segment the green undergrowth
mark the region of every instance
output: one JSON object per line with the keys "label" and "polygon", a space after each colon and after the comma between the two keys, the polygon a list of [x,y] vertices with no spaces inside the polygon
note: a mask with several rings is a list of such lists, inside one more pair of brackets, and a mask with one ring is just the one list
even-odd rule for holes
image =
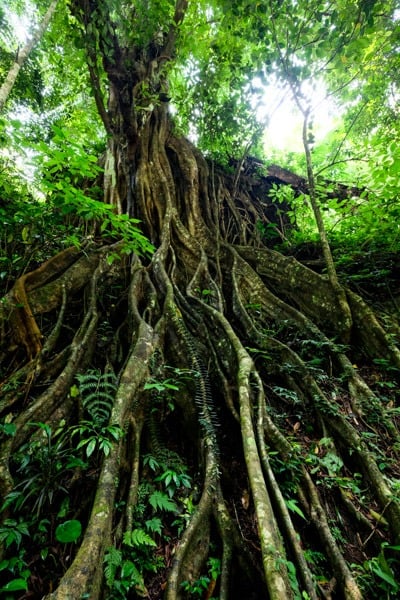
{"label": "green undergrowth", "polygon": [[[55,564],[69,565],[80,543],[95,491],[93,474],[98,473],[102,463],[126,432],[111,422],[110,417],[117,389],[117,380],[112,372],[90,369],[78,376],[70,389],[70,396],[79,407],[78,423],[69,426],[62,420],[56,428],[44,423],[29,423],[28,427],[32,434],[29,441],[21,446],[12,456],[10,464],[14,485],[1,504],[0,544],[2,551],[0,562],[0,591],[5,600],[16,600],[24,593],[35,593],[35,581],[43,591],[60,573],[54,573]],[[159,446],[141,456],[140,475],[136,502],[131,515],[131,524],[114,537],[115,543],[107,548],[104,559],[105,597],[110,600],[124,599],[129,594],[147,595],[146,586],[164,573],[167,566],[165,549],[173,547],[196,509],[198,491],[188,467],[178,453],[171,450],[160,451]],[[174,394],[192,374],[174,370],[168,379],[157,380],[153,377],[149,378],[146,389],[158,397],[152,408],[155,420],[164,418],[165,413],[175,409]],[[16,427],[7,416],[0,425],[0,436],[5,443],[16,435]],[[126,500],[119,500],[117,513],[121,516],[127,511]],[[85,502],[80,496],[82,485],[85,485]]]}
{"label": "green undergrowth", "polygon": [[[148,596],[147,585],[159,573],[163,573],[167,567],[165,549],[174,545],[176,539],[182,532],[195,509],[192,487],[192,479],[185,464],[175,454],[173,462],[160,462],[152,455],[145,455],[142,460],[143,478],[138,488],[137,501],[133,511],[132,528],[124,531],[121,539],[107,548],[104,559],[104,572],[107,589],[105,597],[109,600],[125,599],[131,590],[135,589],[140,596]],[[122,511],[126,508],[122,502],[118,509]]]}
{"label": "green undergrowth", "polygon": [[[398,309],[400,272],[400,242],[393,243],[393,239],[382,238],[369,240],[362,244],[360,239],[353,240],[350,236],[331,235],[329,239],[334,261],[340,281],[356,291],[368,301],[383,300],[387,303],[394,302],[394,306]],[[312,269],[322,274],[326,272],[320,243],[316,234],[307,236],[297,233],[292,236],[291,241],[273,248],[286,255],[292,256]]]}

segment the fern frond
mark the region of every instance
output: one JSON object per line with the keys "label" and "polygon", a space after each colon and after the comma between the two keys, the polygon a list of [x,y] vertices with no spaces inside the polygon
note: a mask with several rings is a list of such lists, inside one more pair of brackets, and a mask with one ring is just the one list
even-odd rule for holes
{"label": "fern frond", "polygon": [[103,425],[108,422],[112,409],[117,388],[117,380],[113,372],[102,373],[98,370],[90,370],[85,373],[77,376],[83,409],[91,418],[94,425]]}
{"label": "fern frond", "polygon": [[146,529],[152,532],[158,533],[160,536],[162,533],[162,523],[161,519],[157,517],[154,517],[150,519],[145,521],[145,523]]}
{"label": "fern frond", "polygon": [[113,586],[117,570],[121,566],[122,562],[122,552],[113,546],[107,547],[107,551],[104,558],[105,565],[104,570],[105,579],[107,584],[110,588]]}
{"label": "fern frond", "polygon": [[149,501],[152,507],[156,510],[158,509],[167,511],[168,512],[177,512],[177,505],[164,493],[156,490],[149,496]]}
{"label": "fern frond", "polygon": [[152,539],[150,535],[140,528],[135,528],[132,532],[126,531],[123,536],[123,542],[125,545],[138,547],[143,546],[153,546],[153,547],[157,546],[156,542]]}

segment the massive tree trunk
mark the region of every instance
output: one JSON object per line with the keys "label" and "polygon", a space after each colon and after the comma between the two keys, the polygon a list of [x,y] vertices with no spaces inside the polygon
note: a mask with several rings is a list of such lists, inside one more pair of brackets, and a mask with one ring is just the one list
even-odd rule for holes
{"label": "massive tree trunk", "polygon": [[[47,539],[32,535],[31,598],[59,599],[148,597],[153,598],[290,598],[309,597],[368,598],[368,590],[361,590],[363,561],[379,554],[383,540],[400,545],[400,507],[396,492],[399,437],[394,406],[377,395],[378,367],[400,369],[400,357],[393,330],[388,333],[370,308],[353,291],[345,290],[353,325],[349,337],[348,320],[327,277],[265,246],[257,222],[274,222],[273,207],[255,191],[259,185],[252,176],[235,177],[207,162],[190,142],[174,134],[167,105],[160,100],[164,90],[159,64],[172,54],[174,37],[186,3],[178,3],[172,26],[157,52],[121,48],[115,38],[113,60],[103,59],[111,89],[108,109],[96,98],[109,135],[104,178],[104,197],[120,212],[142,220],[144,231],[156,248],[153,256],[124,255],[119,244],[98,240],[83,250],[68,249],[18,280],[2,304],[2,415],[15,425],[15,435],[4,436],[0,469],[0,490],[9,500],[4,517],[26,520],[33,509],[39,515],[30,526],[47,517]],[[25,501],[13,502],[12,490],[30,491],[20,457],[29,455],[26,443],[43,452],[37,424],[43,423],[64,468],[62,475],[41,474],[43,502],[36,502],[42,490],[36,489]],[[67,547],[55,534],[56,526],[68,519],[82,522],[83,535]],[[85,394],[92,383],[97,387],[97,402],[107,413],[108,426]],[[75,445],[86,436],[91,440],[78,451]],[[154,518],[162,521],[153,531],[147,523]],[[84,453],[93,438],[93,455]],[[64,451],[76,461],[63,462]],[[82,18],[89,24],[88,7]],[[106,439],[106,452],[99,444]]]}

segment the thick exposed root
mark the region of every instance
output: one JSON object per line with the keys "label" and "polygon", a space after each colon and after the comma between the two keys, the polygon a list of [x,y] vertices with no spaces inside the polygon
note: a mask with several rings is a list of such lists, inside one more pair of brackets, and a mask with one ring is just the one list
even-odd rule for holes
{"label": "thick exposed root", "polygon": [[[145,122],[137,163],[137,207],[157,250],[151,259],[122,256],[118,261],[107,260],[108,252],[118,255],[119,245],[88,248],[84,254],[69,249],[19,280],[2,305],[2,423],[4,431],[0,459],[0,490],[7,499],[2,518],[27,521],[36,547],[32,565],[32,581],[42,582],[35,596],[54,599],[115,598],[124,573],[130,572],[124,593],[152,598],[186,599],[203,584],[203,597],[238,598],[329,598],[332,593],[349,600],[368,599],[362,565],[379,555],[382,543],[400,544],[398,381],[399,351],[396,341],[361,298],[346,289],[353,325],[348,344],[342,343],[347,316],[326,278],[266,247],[256,235],[255,219],[263,214],[263,206],[233,179],[212,171],[188,142],[177,139],[169,131],[166,114],[160,111]],[[67,552],[56,531],[61,519],[82,522],[83,536],[72,541]],[[36,458],[29,451],[28,441],[39,457],[57,454],[54,477],[32,471]],[[36,528],[49,514],[48,542],[43,542]],[[41,444],[39,430],[47,432],[49,445]],[[84,397],[95,379],[96,395]],[[16,503],[21,488],[31,495]],[[44,497],[32,481],[40,481]]]}

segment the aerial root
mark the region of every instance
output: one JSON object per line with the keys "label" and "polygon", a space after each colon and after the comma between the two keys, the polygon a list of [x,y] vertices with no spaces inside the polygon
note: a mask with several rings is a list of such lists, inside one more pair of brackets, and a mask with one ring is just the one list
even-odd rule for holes
{"label": "aerial root", "polygon": [[14,338],[16,345],[25,347],[26,354],[29,360],[35,358],[42,348],[42,336],[28,301],[26,290],[26,284],[27,280],[31,274],[27,274],[20,277],[16,282],[10,296],[14,307],[9,316],[12,334]]}
{"label": "aerial root", "polygon": [[136,406],[135,414],[130,416],[130,433],[131,439],[130,444],[132,447],[132,456],[130,462],[130,476],[128,496],[126,507],[126,525],[125,530],[131,532],[133,528],[133,514],[137,501],[137,497],[139,485],[140,450],[141,438],[144,422],[143,410],[142,412],[139,406]]}
{"label": "aerial root", "polygon": [[362,298],[350,290],[347,290],[348,301],[352,311],[354,323],[357,334],[361,339],[367,355],[373,359],[380,358],[388,360],[396,367],[400,370],[400,350],[396,345],[392,335],[387,333],[379,322],[371,308],[366,304]]}
{"label": "aerial root", "polygon": [[364,475],[365,479],[369,481],[371,488],[373,494],[380,505],[382,513],[384,510],[386,519],[390,524],[390,530],[397,545],[400,541],[400,505],[398,499],[395,494],[389,487],[384,476],[380,470],[375,459],[365,443],[361,438],[353,427],[343,418],[339,415],[325,418],[326,425],[346,449],[350,449],[361,470]]}
{"label": "aerial root", "polygon": [[303,501],[303,505],[308,511],[309,516],[318,534],[331,563],[336,580],[341,592],[346,600],[362,600],[362,594],[351,573],[344,558],[343,557],[331,532],[326,514],[321,502],[315,485],[306,469],[302,468],[302,475],[303,485],[306,491],[306,500],[300,489],[299,496]]}
{"label": "aerial root", "polygon": [[22,397],[27,398],[32,384],[39,380],[40,376],[49,376],[52,367],[56,366],[56,371],[59,371],[62,360],[62,354],[52,360],[48,358],[52,353],[59,337],[67,305],[67,294],[64,286],[63,291],[62,303],[56,324],[37,355],[26,364],[6,378],[0,387],[6,390],[0,403],[0,413],[11,410],[14,404]]}
{"label": "aerial root", "polygon": [[[37,323],[31,307],[30,301],[28,297],[30,292],[44,285],[48,280],[57,276],[70,266],[77,258],[79,251],[75,248],[68,248],[48,260],[35,270],[25,274],[18,278],[13,287],[7,295],[6,309],[8,304],[11,310],[7,317],[9,321],[9,329],[17,347],[22,345],[25,349],[28,360],[35,358],[42,348],[42,335]],[[5,315],[1,315],[0,318],[3,319]]]}
{"label": "aerial root", "polygon": [[51,421],[51,416],[61,403],[68,395],[69,390],[79,369],[85,368],[90,358],[98,320],[97,305],[97,286],[98,280],[102,275],[106,266],[99,264],[91,281],[90,286],[88,308],[81,324],[74,336],[69,349],[70,353],[65,367],[57,379],[29,406],[14,421],[17,427],[17,431],[14,441],[14,447],[18,447],[25,440],[27,433],[25,426],[28,422],[41,421]]}
{"label": "aerial root", "polygon": [[293,598],[287,575],[284,549],[277,531],[277,526],[264,480],[256,446],[256,440],[252,424],[250,405],[251,392],[251,379],[254,372],[254,367],[251,359],[220,310],[221,302],[216,302],[217,294],[211,304],[206,304],[196,293],[202,284],[207,283],[212,280],[209,276],[204,253],[197,269],[187,289],[187,294],[201,305],[202,310],[220,324],[236,353],[238,365],[238,382],[242,438],[258,523],[259,534],[261,542],[264,573],[271,599]]}
{"label": "aerial root", "polygon": [[233,558],[234,542],[233,524],[225,504],[220,485],[218,484],[216,496],[213,507],[214,516],[218,527],[219,534],[222,540],[222,551],[221,570],[219,592],[219,596],[220,600],[228,600],[229,596],[232,558]]}
{"label": "aerial root", "polygon": [[[272,469],[269,461],[264,438],[265,426],[265,398],[262,389],[262,383],[259,379],[258,384],[257,419],[257,440],[264,474],[269,492],[273,500],[273,504],[279,516],[279,522],[283,527],[290,544],[290,550],[297,564],[302,582],[310,600],[318,600],[311,572],[305,559],[303,551],[300,544],[299,537],[296,531],[283,496]],[[255,374],[258,378],[258,374]]]}
{"label": "aerial root", "polygon": [[[114,502],[117,489],[117,483],[120,467],[121,449],[120,444],[114,444],[109,455],[105,457],[98,482],[96,494],[87,528],[84,537],[74,561],[63,577],[56,591],[46,597],[49,600],[73,600],[89,593],[91,597],[98,597],[102,579],[102,561],[105,548],[111,543],[111,531]],[[130,413],[132,403],[148,372],[148,361],[154,350],[157,337],[151,327],[142,321],[138,333],[136,342],[124,368],[117,391],[110,419],[112,423],[124,429],[125,423]]]}
{"label": "aerial root", "polygon": [[[395,540],[400,539],[400,507],[377,465],[375,459],[353,424],[340,410],[338,405],[327,397],[315,380],[300,357],[291,349],[286,346],[285,351],[292,365],[296,367],[296,379],[299,387],[304,389],[304,398],[313,405],[317,413],[325,424],[328,431],[340,441],[343,448],[350,449],[360,466],[365,478],[370,482],[374,494],[382,509],[388,505],[387,512],[387,519],[391,522],[391,527]],[[357,375],[353,374],[352,382],[357,382],[358,386],[362,385],[363,394],[369,389]],[[274,341],[275,347],[283,346]]]}
{"label": "aerial root", "polygon": [[166,600],[175,600],[179,599],[180,585],[184,580],[194,581],[198,576],[208,554],[208,550],[210,519],[217,481],[217,472],[214,457],[210,447],[206,452],[206,457],[205,471],[206,475],[199,503],[188,524],[183,534],[176,550],[171,569],[169,573],[166,595]]}
{"label": "aerial root", "polygon": [[[87,359],[88,349],[93,338],[97,322],[96,299],[96,288],[97,276],[92,279],[90,307],[84,318],[81,328],[74,337],[69,350],[69,357],[63,371],[47,389],[13,421],[16,427],[16,433],[7,445],[2,455],[2,468],[0,472],[0,488],[8,489],[11,482],[8,466],[10,455],[28,439],[29,429],[26,425],[30,422],[34,422],[38,420],[42,422],[51,422],[51,417],[58,407],[59,403],[64,400],[64,410],[69,404],[65,401],[76,374],[78,367],[82,367]],[[36,359],[29,362],[33,371],[40,362],[39,355]],[[50,345],[54,342],[58,333],[56,325],[53,339],[50,338]],[[61,309],[57,326],[61,327],[61,320],[64,315]],[[45,344],[45,348],[52,347]],[[64,290],[64,303],[66,301]]]}
{"label": "aerial root", "polygon": [[[382,474],[369,433],[378,419],[389,435],[382,437],[382,443],[398,442],[398,431],[378,399],[350,360],[351,350],[331,341],[309,317],[273,294],[240,255],[223,247],[225,287],[221,286],[215,264],[178,225],[181,254],[177,257],[166,226],[164,245],[147,269],[133,256],[127,313],[116,323],[127,328],[119,370],[121,374],[111,419],[127,434],[103,461],[95,501],[82,545],[57,590],[46,597],[50,600],[72,600],[86,593],[95,597],[101,586],[104,550],[107,544],[121,545],[124,530],[132,530],[140,480],[140,465],[145,406],[148,396],[142,387],[149,375],[149,360],[158,349],[163,363],[172,356],[177,366],[187,365],[197,375],[177,396],[179,411],[202,437],[196,467],[205,472],[201,498],[178,545],[168,579],[167,600],[175,600],[182,595],[181,581],[195,582],[203,573],[209,550],[209,541],[216,531],[222,559],[219,587],[220,600],[227,600],[232,589],[232,564],[240,563],[241,572],[262,582],[271,600],[290,599],[299,591],[307,593],[311,600],[330,594],[328,588],[318,587],[302,543],[308,544],[310,533],[317,532],[319,540],[311,543],[312,549],[320,549],[327,555],[326,566],[336,593],[347,600],[360,600],[362,594],[345,560],[349,547],[340,550],[330,519],[330,499],[324,500],[328,486],[334,486],[342,508],[367,532],[358,549],[369,560],[365,546],[373,534],[372,546],[376,548],[384,534],[367,519],[367,500],[347,495],[334,471],[321,461],[327,448],[348,473],[359,469],[368,485],[371,504],[387,522],[397,544],[400,539],[400,508],[388,479]],[[29,289],[29,277],[20,283],[32,307],[43,307],[44,296],[51,291],[56,307],[61,306],[55,326],[39,352],[31,347],[32,359],[9,378],[8,382],[32,378],[34,393],[50,372],[55,380],[16,417],[17,435],[6,443],[0,461],[0,491],[7,495],[13,484],[8,467],[9,455],[29,438],[28,422],[38,420],[54,425],[62,414],[71,417],[74,400],[68,396],[75,377],[90,364],[102,310],[96,283],[108,269],[98,252],[93,260],[85,258],[86,302],[81,323],[68,345],[54,357],[71,292],[65,275],[78,277],[76,256],[69,268],[55,273],[54,278],[36,279],[34,289]],[[218,445],[226,443],[213,422],[213,401],[217,416],[227,416],[239,434],[239,424],[256,519],[263,571],[254,562],[223,497],[218,468],[226,457],[218,455]],[[396,358],[396,348],[386,349],[392,342],[360,301],[349,295],[356,331],[364,326],[381,341],[372,348],[370,357]],[[304,522],[292,513],[280,477],[290,481],[305,516]],[[114,502],[119,491],[127,506],[116,524],[112,522]],[[275,470],[274,452],[269,455],[268,448],[277,451],[286,471]],[[7,396],[3,409],[9,411],[22,396]],[[205,369],[199,348],[206,349],[209,380],[205,381]],[[282,395],[283,410],[276,409],[280,385],[287,395]],[[190,264],[182,275],[182,256],[190,255]],[[310,429],[305,436],[300,428],[308,417]],[[286,275],[291,275],[291,260],[285,262]],[[110,351],[101,359],[109,365]],[[361,350],[367,339],[360,336]]]}
{"label": "aerial root", "polygon": [[[297,489],[297,493],[304,511],[310,519],[318,534],[323,547],[326,551],[332,566],[335,578],[345,598],[349,600],[360,600],[362,596],[331,533],[325,511],[320,501],[318,492],[306,468],[302,466],[301,471],[301,479]],[[262,422],[262,427],[267,443],[281,453],[283,459],[293,457],[291,445],[279,430],[275,427],[264,407]],[[273,490],[279,490],[274,494],[274,499],[280,513],[280,518],[286,528],[290,528],[291,521],[290,516],[285,515],[287,508],[282,506],[279,489],[274,484],[271,478],[271,485]],[[302,549],[298,547],[297,538],[294,533],[294,541],[291,549],[300,567],[304,559],[298,557],[302,554]],[[306,587],[308,594],[312,597],[308,588],[313,589],[312,577],[307,577],[303,582]],[[268,473],[270,469],[268,458],[264,456],[264,467]],[[259,437],[262,433],[261,428],[259,428]],[[309,572],[308,567],[305,573]]]}
{"label": "aerial root", "polygon": [[[224,315],[211,306],[204,305],[204,310],[210,313],[222,326],[236,354],[237,362],[237,381],[240,411],[240,421],[244,453],[257,519],[265,577],[271,600],[292,598],[292,592],[288,582],[287,563],[282,542],[278,534],[277,524],[264,478],[259,454],[257,448],[256,436],[252,420],[252,410],[251,406],[253,397],[252,380],[256,372],[253,361],[228,322]],[[257,385],[259,393],[261,393],[260,385]]]}
{"label": "aerial root", "polygon": [[[351,448],[354,455],[357,459],[365,476],[370,482],[375,495],[390,522],[396,541],[398,537],[398,525],[400,517],[398,513],[398,504],[394,501],[393,496],[376,464],[375,460],[367,450],[359,435],[349,422],[327,398],[308,371],[306,366],[299,356],[291,349],[276,340],[271,340],[269,344],[286,354],[285,362],[290,358],[290,362],[296,369],[295,384],[301,388],[307,386],[302,395],[305,401],[314,403],[316,411],[329,431],[343,443],[344,447]],[[352,576],[331,533],[326,516],[313,483],[307,471],[303,468],[303,480],[306,484],[309,499],[308,503],[304,503],[304,496],[299,488],[300,495],[303,499],[303,504],[308,506],[310,517],[318,531],[322,542],[327,551],[335,576],[337,583],[340,587],[345,598],[354,599],[361,598],[361,593]],[[265,433],[268,443],[279,450],[283,457],[291,455],[292,449],[289,443],[276,427],[264,409],[259,408],[258,425],[258,434],[260,453],[263,460],[264,472],[268,474],[270,470],[263,448],[263,434]],[[369,389],[366,385],[361,387],[364,393]],[[270,478],[270,489],[276,490]],[[279,498],[275,494],[275,503],[279,505]],[[304,581],[304,585],[308,587],[311,582]],[[297,555],[295,547],[291,550]],[[281,518],[285,522],[283,511]],[[259,405],[264,405],[264,400]],[[356,376],[355,380],[360,383]]]}

